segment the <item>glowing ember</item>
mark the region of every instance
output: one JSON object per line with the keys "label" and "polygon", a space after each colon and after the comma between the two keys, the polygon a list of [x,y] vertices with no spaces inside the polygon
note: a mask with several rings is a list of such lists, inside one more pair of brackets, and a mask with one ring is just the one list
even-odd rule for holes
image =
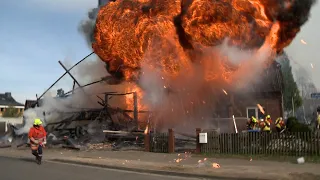
{"label": "glowing ember", "polygon": [[[136,92],[137,94],[137,99],[138,97],[137,103],[138,107],[138,111],[145,110],[148,108],[142,103],[143,91],[138,86],[131,84],[130,85],[132,86],[127,86],[126,93]],[[134,102],[133,95],[127,95],[125,100],[127,105],[127,109],[129,109],[133,110],[134,106]]]}
{"label": "glowing ember", "polygon": [[147,124],[145,131],[144,129],[144,134],[148,134],[149,132],[149,128]]}
{"label": "glowing ember", "polygon": [[214,168],[220,168],[220,165],[217,163],[213,163],[212,166]]}
{"label": "glowing ember", "polygon": [[226,94],[224,95],[228,95],[227,91],[223,89],[221,90]]}
{"label": "glowing ember", "polygon": [[257,106],[262,114],[265,114],[265,112],[263,108],[260,104],[257,104]]}
{"label": "glowing ember", "polygon": [[301,38],[301,43],[307,45],[307,43],[302,39]]}

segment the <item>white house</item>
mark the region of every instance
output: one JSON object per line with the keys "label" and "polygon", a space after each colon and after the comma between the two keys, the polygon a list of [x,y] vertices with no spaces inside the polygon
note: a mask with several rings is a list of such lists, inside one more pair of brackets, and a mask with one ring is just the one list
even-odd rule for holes
{"label": "white house", "polygon": [[23,113],[24,109],[24,105],[16,101],[12,96],[10,92],[7,92],[3,94],[0,93],[0,134],[5,133],[3,132],[7,131],[7,123],[16,124],[22,124],[23,120],[23,117],[15,118],[6,118],[2,117],[2,114],[8,109],[6,108],[12,107],[18,109],[18,113],[19,112]]}

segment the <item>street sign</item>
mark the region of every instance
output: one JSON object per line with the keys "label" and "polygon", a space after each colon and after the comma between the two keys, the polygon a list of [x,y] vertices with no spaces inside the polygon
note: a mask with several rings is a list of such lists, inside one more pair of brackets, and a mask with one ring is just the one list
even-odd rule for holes
{"label": "street sign", "polygon": [[318,99],[320,99],[320,93],[312,93],[311,96],[311,98]]}

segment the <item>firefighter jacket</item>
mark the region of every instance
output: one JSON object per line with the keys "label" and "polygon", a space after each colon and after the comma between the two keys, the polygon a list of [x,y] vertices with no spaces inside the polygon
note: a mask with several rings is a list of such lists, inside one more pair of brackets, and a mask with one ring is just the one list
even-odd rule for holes
{"label": "firefighter jacket", "polygon": [[[45,139],[47,134],[44,128],[42,127],[44,126],[40,126],[37,128],[34,127],[30,128],[28,136],[30,140],[31,149],[34,150],[36,150],[38,148],[39,144],[43,143]],[[36,142],[34,142],[30,139],[33,138],[34,138]]]}
{"label": "firefighter jacket", "polygon": [[249,118],[249,121],[247,123],[247,127],[250,129],[254,129],[256,126],[258,122],[258,120],[254,117],[252,116],[250,120]]}
{"label": "firefighter jacket", "polygon": [[269,120],[265,120],[262,124],[262,131],[271,131],[271,124]]}
{"label": "firefighter jacket", "polygon": [[284,119],[278,118],[275,123],[276,127],[282,129],[280,128],[285,128],[285,124],[283,120]]}

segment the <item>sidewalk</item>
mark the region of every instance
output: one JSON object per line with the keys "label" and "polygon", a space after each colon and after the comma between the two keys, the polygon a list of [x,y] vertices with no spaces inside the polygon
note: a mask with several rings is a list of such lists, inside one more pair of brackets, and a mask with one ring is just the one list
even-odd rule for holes
{"label": "sidewalk", "polygon": [[[100,167],[128,170],[161,174],[167,174],[208,178],[212,177],[222,179],[230,178],[239,179],[270,179],[293,180],[306,179],[310,180],[315,179],[320,179],[319,164],[312,164],[306,163],[301,165],[289,163],[281,162],[266,161],[235,159],[219,159],[209,158],[205,160],[204,158],[198,155],[194,156],[191,154],[173,154],[151,153],[135,151],[77,151],[58,149],[46,149],[45,151],[44,160],[51,161],[89,165]],[[29,149],[12,149],[0,149],[0,156],[23,158],[33,158]],[[211,163],[218,163],[221,168],[214,168]],[[199,159],[203,162],[198,163]]]}

